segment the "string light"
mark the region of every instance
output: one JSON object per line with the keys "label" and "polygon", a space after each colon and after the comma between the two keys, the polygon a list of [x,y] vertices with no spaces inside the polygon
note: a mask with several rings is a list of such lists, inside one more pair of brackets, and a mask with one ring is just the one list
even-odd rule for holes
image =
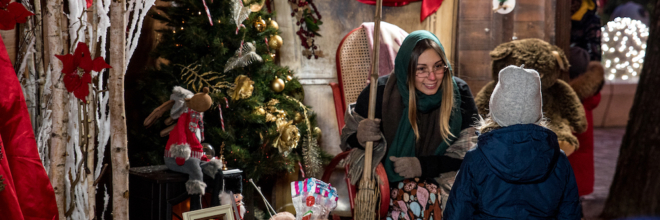
{"label": "string light", "polygon": [[643,65],[643,60],[645,55],[646,43],[648,37],[649,31],[648,27],[638,20],[634,20],[629,18],[616,18],[612,21],[608,22],[605,26],[601,28],[602,35],[602,45],[601,45],[603,60],[607,75],[607,80],[612,81],[621,80],[635,82],[639,79],[638,73],[640,72]]}

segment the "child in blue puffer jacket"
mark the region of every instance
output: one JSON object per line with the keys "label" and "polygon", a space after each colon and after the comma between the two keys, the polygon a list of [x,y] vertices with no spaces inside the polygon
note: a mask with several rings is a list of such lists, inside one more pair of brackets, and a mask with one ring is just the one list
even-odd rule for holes
{"label": "child in blue puffer jacket", "polygon": [[541,84],[538,72],[520,67],[510,66],[500,70],[499,81],[494,90],[490,100],[490,116],[481,122],[479,129],[482,134],[478,139],[478,147],[467,153],[451,190],[443,217],[450,220],[467,219],[581,219],[581,206],[574,174],[567,158],[559,148],[556,134],[544,127],[542,108]]}

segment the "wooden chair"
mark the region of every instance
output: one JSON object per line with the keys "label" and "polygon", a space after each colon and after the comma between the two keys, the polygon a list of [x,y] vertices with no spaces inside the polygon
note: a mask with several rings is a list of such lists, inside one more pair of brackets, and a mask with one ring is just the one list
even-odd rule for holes
{"label": "wooden chair", "polygon": [[360,26],[350,32],[343,38],[338,47],[336,55],[336,63],[338,83],[330,83],[333,93],[339,131],[341,135],[341,129],[344,125],[344,115],[349,103],[354,103],[363,89],[365,88],[371,66],[370,61],[371,52],[365,29]]}
{"label": "wooden chair", "polygon": [[[368,75],[371,68],[371,51],[365,28],[359,27],[350,32],[343,38],[338,47],[336,55],[336,63],[338,83],[330,83],[333,93],[338,126],[340,135],[341,135],[341,130],[344,126],[344,115],[350,103],[354,103],[367,84]],[[351,185],[348,177],[346,174],[349,168],[348,165],[344,167],[337,167],[341,161],[347,157],[350,151],[346,151],[336,155],[331,162],[326,168],[323,176],[322,181],[330,183],[335,182],[332,186],[339,185],[342,187],[346,186],[346,189],[337,188],[339,190],[347,190],[350,203],[350,214],[342,213],[341,217],[352,217],[354,205],[354,199],[357,194],[355,185]],[[390,196],[389,183],[383,165],[379,164],[376,169],[376,174],[379,178],[380,183],[379,188],[381,194],[380,203],[380,210],[379,214],[382,219],[386,218],[390,200]],[[346,183],[336,183],[343,178]]]}

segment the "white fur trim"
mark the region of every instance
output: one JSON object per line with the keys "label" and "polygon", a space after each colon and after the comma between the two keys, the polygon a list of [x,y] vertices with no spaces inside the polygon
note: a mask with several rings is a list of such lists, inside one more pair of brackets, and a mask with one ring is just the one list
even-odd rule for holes
{"label": "white fur trim", "polygon": [[203,172],[213,178],[215,178],[216,173],[222,168],[222,160],[219,160],[214,158],[210,160],[203,169]]}
{"label": "white fur trim", "polygon": [[246,211],[244,204],[241,202],[238,206],[240,218],[243,219],[245,215]]}
{"label": "white fur trim", "polygon": [[191,149],[189,144],[174,144],[170,146],[169,152],[168,152],[170,157],[174,157],[175,158],[180,157],[185,159],[187,161],[191,154]]}
{"label": "white fur trim", "polygon": [[188,193],[188,194],[192,195],[196,194],[203,195],[205,194],[205,189],[207,185],[202,181],[198,180],[189,180],[184,184],[186,185],[186,189]]}
{"label": "white fur trim", "polygon": [[179,86],[175,86],[172,91],[173,95],[176,95],[182,98],[182,99],[187,98],[194,96],[194,93],[189,90],[185,89],[184,88]]}
{"label": "white fur trim", "polygon": [[188,109],[185,103],[185,99],[194,96],[194,93],[181,87],[177,86],[175,86],[170,96],[170,100],[174,100],[176,102],[173,106],[170,111],[170,116],[174,119],[178,119],[182,113],[183,113]]}
{"label": "white fur trim", "polygon": [[222,205],[232,204],[231,203],[231,202],[233,199],[231,195],[225,192],[221,192],[218,196],[219,196],[221,206]]}

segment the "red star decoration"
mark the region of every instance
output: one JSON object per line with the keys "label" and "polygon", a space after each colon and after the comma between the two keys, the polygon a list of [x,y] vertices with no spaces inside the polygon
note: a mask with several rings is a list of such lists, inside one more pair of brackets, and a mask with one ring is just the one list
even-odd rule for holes
{"label": "red star decoration", "polygon": [[34,14],[27,10],[21,3],[15,2],[10,3],[11,0],[0,0],[0,30],[10,30],[14,29],[16,23],[24,23],[27,21],[27,17],[34,15]]}
{"label": "red star decoration", "polygon": [[86,103],[86,97],[89,93],[89,89],[88,84],[90,84],[92,79],[90,73],[92,70],[98,72],[106,68],[113,68],[104,61],[103,57],[97,57],[92,61],[88,47],[84,42],[79,42],[73,55],[72,54],[60,55],[55,56],[62,61],[63,65],[62,73],[65,74],[63,80],[68,92],[73,92],[76,97]]}

